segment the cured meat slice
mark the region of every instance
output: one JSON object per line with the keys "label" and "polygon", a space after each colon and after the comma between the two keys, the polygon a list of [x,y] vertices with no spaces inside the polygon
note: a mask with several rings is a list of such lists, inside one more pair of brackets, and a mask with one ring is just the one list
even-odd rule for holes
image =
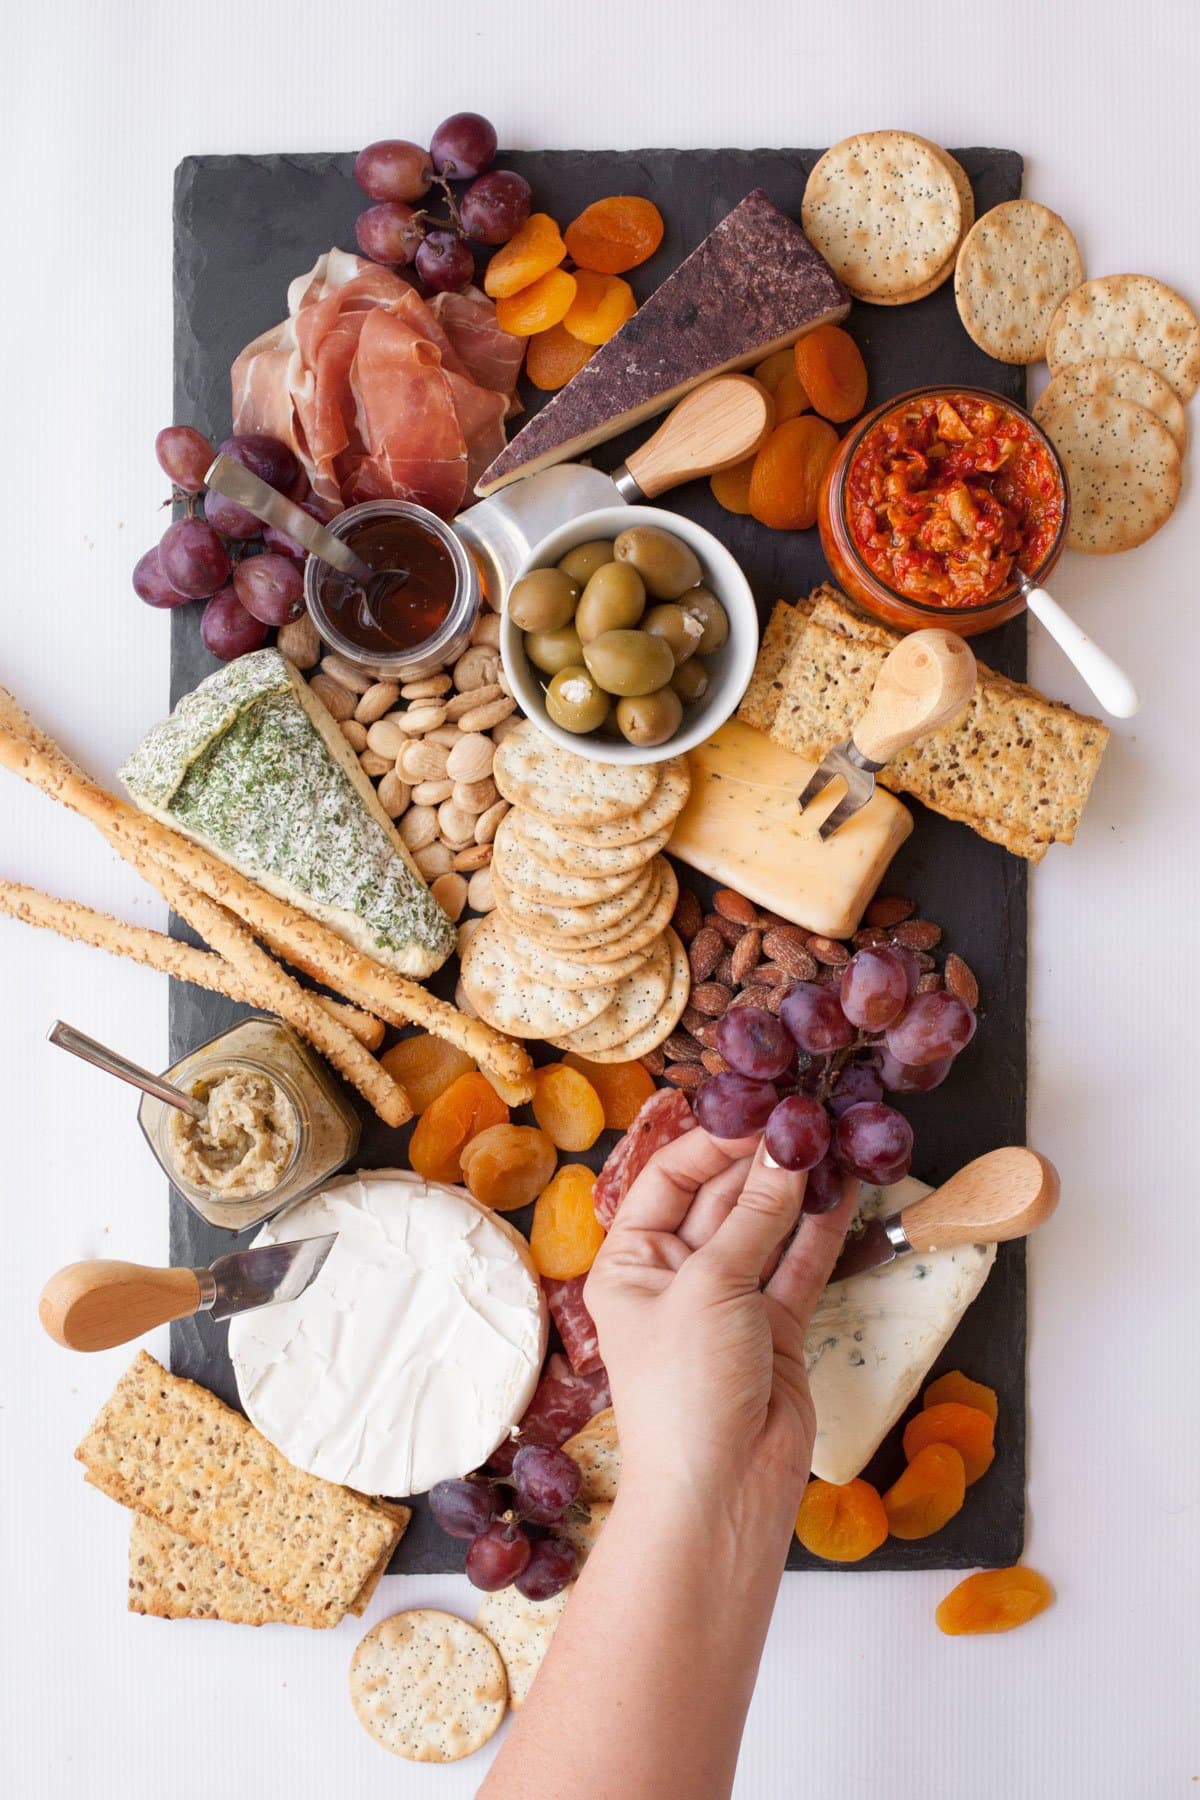
{"label": "cured meat slice", "polygon": [[557,1448],[584,1426],[593,1415],[611,1404],[607,1375],[602,1366],[587,1374],[575,1374],[565,1356],[556,1352],[549,1357],[531,1401],[518,1426],[518,1437],[503,1441],[489,1460],[489,1466],[500,1473],[509,1473],[517,1450],[525,1443]]}
{"label": "cured meat slice", "polygon": [[584,1300],[585,1275],[566,1280],[556,1280],[542,1276],[542,1284],[551,1316],[562,1340],[565,1353],[573,1371],[577,1374],[591,1374],[602,1367],[597,1329]]}
{"label": "cured meat slice", "polygon": [[395,314],[377,307],[364,316],[350,378],[361,436],[369,453],[346,461],[340,473],[343,499],[348,503],[389,496],[413,502],[448,516],[457,510],[467,489],[467,445],[458,419],[450,378],[443,369],[439,349]]}
{"label": "cured meat slice", "polygon": [[527,340],[504,331],[497,325],[494,303],[473,285],[460,293],[443,293],[435,296],[430,305],[470,378],[479,385],[509,397],[513,394],[521,368]]}
{"label": "cured meat slice", "polygon": [[695,1127],[697,1123],[685,1094],[675,1089],[661,1089],[645,1101],[631,1127],[609,1155],[596,1181],[593,1196],[595,1215],[606,1229],[610,1227],[629,1188],[655,1152]]}

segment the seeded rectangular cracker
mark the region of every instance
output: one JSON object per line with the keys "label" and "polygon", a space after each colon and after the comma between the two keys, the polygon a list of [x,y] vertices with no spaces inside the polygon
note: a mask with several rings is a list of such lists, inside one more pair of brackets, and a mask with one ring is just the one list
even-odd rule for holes
{"label": "seeded rectangular cracker", "polygon": [[779,677],[811,605],[808,601],[793,605],[781,600],[776,602],[769,621],[762,635],[759,653],[752,676],[737,712],[738,720],[752,728],[768,732],[773,724],[781,692]]}
{"label": "seeded rectangular cracker", "polygon": [[[891,762],[878,776],[884,786],[913,796],[935,811],[969,826],[985,838],[1036,863],[1053,842],[1072,843],[1109,734],[1104,724],[978,663],[978,687],[967,713],[956,725],[935,734]],[[770,736],[785,748],[816,757],[847,737],[864,709],[882,661],[898,639],[889,629],[858,617],[829,585],[817,591],[812,611],[795,639],[790,659],[780,673],[781,699]]]}
{"label": "seeded rectangular cracker", "polygon": [[169,1373],[144,1351],[136,1357],[75,1453],[94,1485],[124,1505],[155,1518],[211,1552],[255,1585],[269,1589],[282,1602],[305,1612],[313,1625],[335,1624],[352,1606],[371,1575],[399,1541],[401,1525],[371,1502],[346,1489],[297,1470],[242,1417],[201,1386]]}

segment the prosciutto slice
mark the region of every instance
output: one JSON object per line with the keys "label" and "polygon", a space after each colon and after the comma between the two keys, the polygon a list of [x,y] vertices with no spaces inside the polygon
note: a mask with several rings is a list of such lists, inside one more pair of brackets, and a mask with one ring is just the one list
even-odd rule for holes
{"label": "prosciutto slice", "polygon": [[537,1388],[518,1426],[518,1437],[504,1441],[489,1459],[489,1466],[499,1473],[508,1474],[517,1450],[525,1443],[557,1448],[582,1428],[594,1414],[608,1406],[611,1400],[606,1372],[601,1366],[589,1374],[576,1374],[565,1357],[556,1352],[548,1358]]}
{"label": "prosciutto slice", "polygon": [[494,304],[481,290],[473,286],[460,293],[444,293],[433,297],[431,307],[468,375],[476,384],[504,395],[507,400],[513,395],[528,340],[505,332],[497,325]]}

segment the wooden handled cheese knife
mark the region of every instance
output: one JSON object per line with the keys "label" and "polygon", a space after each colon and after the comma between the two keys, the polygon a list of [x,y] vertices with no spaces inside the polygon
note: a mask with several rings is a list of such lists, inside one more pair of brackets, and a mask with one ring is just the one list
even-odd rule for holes
{"label": "wooden handled cheese knife", "polygon": [[972,1244],[1002,1242],[1027,1235],[1050,1218],[1058,1203],[1060,1188],[1058,1173],[1047,1159],[1025,1147],[1000,1148],[975,1159],[933,1192],[888,1218],[870,1220],[862,1231],[848,1238],[830,1279],[830,1284],[884,1265],[901,1256]]}
{"label": "wooden handled cheese knife", "polygon": [[205,1311],[219,1321],[240,1312],[300,1297],[318,1275],[339,1236],[334,1234],[256,1247],[223,1255],[207,1269],[172,1268],[160,1269],[114,1260],[83,1261],[67,1266],[49,1279],[39,1300],[39,1317],[47,1333],[64,1347],[87,1352],[110,1348],[133,1339],[156,1326]]}

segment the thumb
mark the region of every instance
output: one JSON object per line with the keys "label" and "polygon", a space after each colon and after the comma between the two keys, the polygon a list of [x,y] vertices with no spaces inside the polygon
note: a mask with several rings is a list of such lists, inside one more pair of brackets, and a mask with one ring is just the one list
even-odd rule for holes
{"label": "thumb", "polygon": [[765,1148],[760,1140],[738,1200],[705,1247],[696,1254],[719,1269],[735,1284],[748,1290],[759,1287],[766,1262],[794,1228],[800,1215],[807,1175],[782,1169],[766,1157]]}

